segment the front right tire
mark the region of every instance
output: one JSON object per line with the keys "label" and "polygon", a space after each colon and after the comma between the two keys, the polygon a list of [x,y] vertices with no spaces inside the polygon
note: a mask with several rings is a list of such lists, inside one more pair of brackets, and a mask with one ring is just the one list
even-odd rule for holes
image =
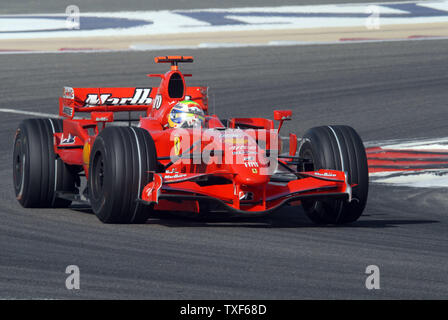
{"label": "front right tire", "polygon": [[352,202],[341,200],[303,201],[302,204],[307,216],[314,222],[318,224],[342,224],[356,221],[361,215],[367,203],[369,179],[367,159],[365,149],[361,139],[354,129],[348,126],[337,125],[339,126],[328,126],[316,127],[309,130],[304,134],[302,143],[299,152],[300,157],[311,160],[313,164],[313,170],[328,169],[343,171],[348,174],[348,181],[352,186]]}

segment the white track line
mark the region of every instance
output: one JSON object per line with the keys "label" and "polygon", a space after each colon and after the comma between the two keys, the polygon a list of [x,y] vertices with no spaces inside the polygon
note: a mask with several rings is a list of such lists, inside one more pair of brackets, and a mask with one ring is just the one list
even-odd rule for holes
{"label": "white track line", "polygon": [[387,39],[358,40],[336,41],[318,41],[314,42],[308,41],[272,41],[264,43],[201,43],[197,45],[162,45],[134,44],[129,47],[129,49],[103,49],[81,50],[74,50],[52,51],[48,50],[40,51],[0,51],[0,55],[27,54],[49,54],[53,53],[57,54],[72,53],[107,53],[130,52],[140,51],[141,52],[168,50],[188,50],[211,49],[241,48],[256,47],[272,47],[305,46],[334,45],[349,45],[354,44],[377,43],[391,42],[414,41],[448,40],[448,37],[428,37],[424,38],[409,38]]}
{"label": "white track line", "polygon": [[51,114],[39,112],[35,112],[29,111],[20,110],[12,109],[0,108],[0,112],[18,114],[20,114],[32,116],[43,117],[59,119],[62,119],[62,117],[56,114]]}

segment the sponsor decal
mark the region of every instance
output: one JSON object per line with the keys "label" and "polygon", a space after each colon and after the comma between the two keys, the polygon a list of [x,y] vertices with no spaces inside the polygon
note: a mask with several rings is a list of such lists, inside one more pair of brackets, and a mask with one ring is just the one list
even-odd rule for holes
{"label": "sponsor decal", "polygon": [[247,135],[240,129],[226,129],[228,130],[218,132],[220,137],[223,138],[237,138],[246,137]]}
{"label": "sponsor decal", "polygon": [[336,177],[336,174],[331,173],[327,172],[323,173],[315,172],[314,175],[325,177]]}
{"label": "sponsor decal", "polygon": [[187,174],[182,174],[176,173],[173,175],[165,175],[164,178],[168,179],[172,179],[183,178],[187,176]]}
{"label": "sponsor decal", "polygon": [[63,92],[63,98],[70,99],[74,99],[74,89],[70,87],[64,87]]}
{"label": "sponsor decal", "polygon": [[158,96],[157,94],[155,100],[153,104],[153,108],[158,109],[156,110],[160,109],[160,108],[162,104],[162,96],[158,94]]}
{"label": "sponsor decal", "polygon": [[244,155],[253,154],[257,154],[257,152],[255,151],[235,151],[234,150],[233,155]]}
{"label": "sponsor decal", "polygon": [[[245,155],[249,157],[246,158],[252,158],[247,155],[253,154],[251,155],[257,154],[257,145],[234,145],[230,147],[230,151],[231,150],[233,155]],[[251,160],[255,160],[253,159],[248,159]]]}
{"label": "sponsor decal", "polygon": [[258,169],[254,168],[252,168],[252,173],[257,174],[258,173]]}
{"label": "sponsor decal", "polygon": [[105,122],[109,121],[109,118],[107,117],[96,117],[94,120],[94,121],[99,122]]}
{"label": "sponsor decal", "polygon": [[68,116],[68,117],[72,117],[73,116],[74,108],[66,106],[63,106],[62,111],[62,113]]}
{"label": "sponsor decal", "polygon": [[83,148],[83,160],[85,166],[86,164],[87,168],[90,164],[90,159],[91,145],[89,141],[86,141]]}
{"label": "sponsor decal", "polygon": [[92,112],[91,115],[92,120],[96,121],[97,122],[112,122],[113,120],[113,113],[111,112]]}
{"label": "sponsor decal", "polygon": [[88,94],[84,102],[86,107],[92,106],[105,105],[149,105],[153,99],[149,97],[151,92],[151,88],[136,88],[132,97],[128,97],[116,98],[112,97],[112,94],[106,93],[99,96],[96,94]]}
{"label": "sponsor decal", "polygon": [[245,167],[253,168],[258,167],[259,167],[259,163],[254,161],[251,161],[244,163]]}
{"label": "sponsor decal", "polygon": [[230,147],[230,150],[234,151],[251,150],[256,150],[257,146],[255,145],[249,145],[251,146],[245,145],[235,145]]}
{"label": "sponsor decal", "polygon": [[76,140],[76,136],[71,136],[73,135],[69,134],[68,137],[64,138],[64,134],[63,136],[62,134],[61,141],[60,145],[72,145],[74,144]]}
{"label": "sponsor decal", "polygon": [[237,137],[230,138],[226,136],[226,138],[224,140],[225,143],[228,144],[243,144],[248,142],[248,138],[247,137],[235,138]]}

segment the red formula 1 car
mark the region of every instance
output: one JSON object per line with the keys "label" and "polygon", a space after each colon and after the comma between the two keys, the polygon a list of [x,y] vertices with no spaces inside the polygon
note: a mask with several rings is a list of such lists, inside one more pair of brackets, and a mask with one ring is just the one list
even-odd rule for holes
{"label": "red formula 1 car", "polygon": [[[28,119],[21,122],[15,136],[13,174],[16,197],[23,207],[65,207],[78,200],[88,201],[97,217],[105,223],[140,223],[146,221],[150,213],[168,211],[188,211],[196,213],[215,211],[224,211],[236,214],[255,215],[271,212],[283,206],[301,206],[313,222],[325,224],[335,224],[353,222],[359,218],[366,204],[368,191],[368,173],[366,155],[361,139],[352,128],[345,126],[326,126],[311,128],[300,140],[292,133],[289,138],[289,152],[282,153],[279,132],[284,121],[291,119],[292,111],[274,110],[274,120],[279,121],[276,128],[273,120],[262,118],[235,118],[224,120],[208,113],[207,87],[186,87],[185,77],[191,76],[180,72],[178,63],[193,62],[192,56],[155,57],[155,63],[171,63],[168,73],[148,75],[161,78],[160,87],[116,88],[77,88],[65,87],[60,102],[59,119]],[[195,106],[195,112],[188,109],[185,114],[193,117],[201,125],[171,126],[183,110],[176,107],[183,102]],[[135,127],[118,116],[137,111],[144,113]]]}

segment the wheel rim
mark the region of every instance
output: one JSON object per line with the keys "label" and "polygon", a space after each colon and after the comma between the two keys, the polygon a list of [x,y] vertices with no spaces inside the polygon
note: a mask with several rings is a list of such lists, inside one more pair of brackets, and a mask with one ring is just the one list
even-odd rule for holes
{"label": "wheel rim", "polygon": [[15,145],[13,157],[13,174],[14,186],[16,190],[17,196],[21,196],[23,192],[25,175],[25,169],[26,159],[21,140],[17,139]]}
{"label": "wheel rim", "polygon": [[101,153],[102,152],[97,152],[95,155],[93,163],[92,172],[92,177],[89,178],[92,179],[92,196],[96,198],[102,194],[103,194],[104,181],[105,171],[103,157]]}
{"label": "wheel rim", "polygon": [[312,153],[310,149],[306,149],[308,150],[305,150],[301,156],[303,158],[307,160],[311,160],[312,164],[312,171],[316,170],[315,169],[314,162],[314,158]]}
{"label": "wheel rim", "polygon": [[[339,220],[342,209],[343,202],[339,200],[305,200],[301,202],[303,207],[307,212],[315,212],[321,215],[325,214],[327,206],[332,206],[339,207],[338,212],[336,216],[326,217],[325,220],[331,219],[335,221],[331,222],[334,223]],[[322,168],[319,162],[317,165],[310,145],[308,148],[304,148],[301,153],[301,157],[307,159],[311,160],[313,164],[311,170],[318,170]]]}

